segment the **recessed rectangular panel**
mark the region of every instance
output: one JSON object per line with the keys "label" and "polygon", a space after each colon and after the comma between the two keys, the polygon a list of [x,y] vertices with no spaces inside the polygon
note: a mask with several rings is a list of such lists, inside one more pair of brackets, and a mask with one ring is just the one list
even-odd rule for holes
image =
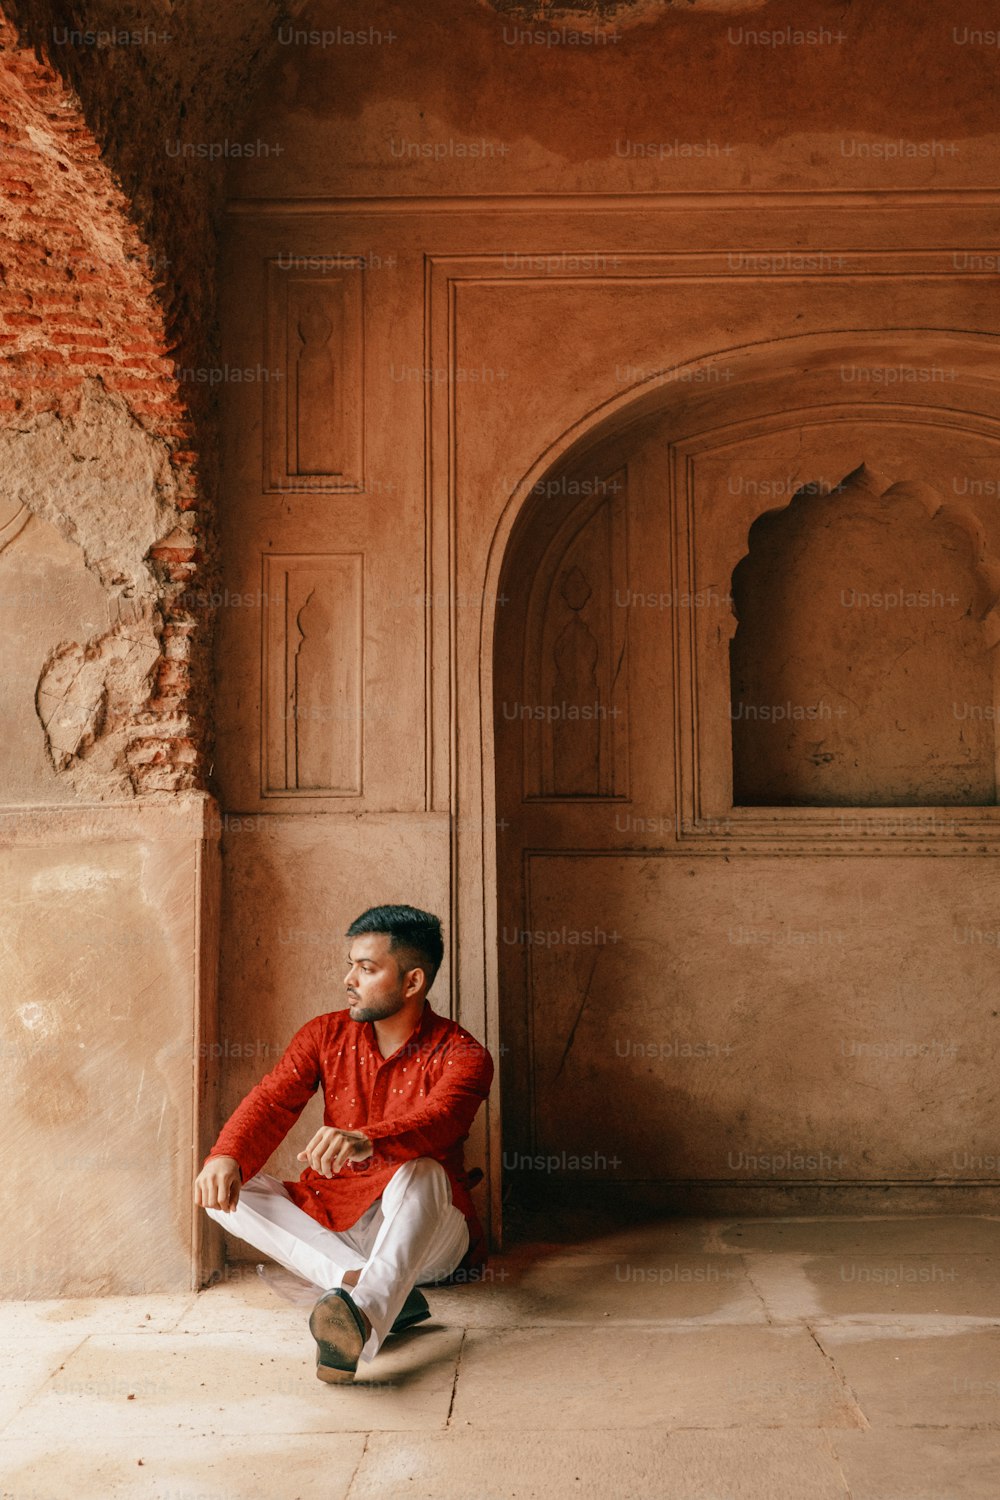
{"label": "recessed rectangular panel", "polygon": [[265,383],[264,486],[269,491],[334,491],[364,488],[363,262],[334,257],[288,255],[268,262],[267,326],[268,378]]}
{"label": "recessed rectangular panel", "polygon": [[262,667],[262,795],[355,796],[361,793],[363,686],[363,555],[302,554],[298,555],[266,555],[263,560],[264,628]]}
{"label": "recessed rectangular panel", "polygon": [[593,476],[579,484],[583,499],[567,515],[539,563],[529,602],[522,688],[515,703],[501,706],[504,717],[519,717],[524,726],[525,797],[545,800],[627,797],[629,730],[626,612],[619,605],[627,593],[628,559],[626,519],[629,499],[625,468],[610,475]]}
{"label": "recessed rectangular panel", "polygon": [[524,927],[509,922],[500,928],[501,943],[527,954],[534,1134],[531,1144],[552,1180],[567,1173],[585,1195],[587,1180],[698,1180],[759,1185],[767,1181],[964,1181],[996,1179],[995,1118],[988,1088],[966,1086],[975,1059],[992,1055],[998,932],[995,861],[957,855],[947,861],[947,880],[938,861],[888,856],[878,864],[820,852],[798,858],[693,858],[683,853],[623,854],[552,850],[529,855]]}

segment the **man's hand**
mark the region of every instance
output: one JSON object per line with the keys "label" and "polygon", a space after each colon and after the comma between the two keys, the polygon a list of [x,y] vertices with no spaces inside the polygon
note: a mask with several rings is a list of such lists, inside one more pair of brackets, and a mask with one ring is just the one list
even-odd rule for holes
{"label": "man's hand", "polygon": [[238,1162],[232,1157],[220,1155],[209,1159],[205,1164],[195,1182],[194,1197],[195,1204],[204,1208],[216,1208],[228,1213],[238,1206],[241,1184],[241,1177]]}
{"label": "man's hand", "polygon": [[297,1159],[306,1162],[322,1175],[329,1177],[340,1171],[347,1162],[363,1161],[373,1154],[373,1143],[360,1131],[324,1126],[317,1131],[305,1149],[297,1155]]}

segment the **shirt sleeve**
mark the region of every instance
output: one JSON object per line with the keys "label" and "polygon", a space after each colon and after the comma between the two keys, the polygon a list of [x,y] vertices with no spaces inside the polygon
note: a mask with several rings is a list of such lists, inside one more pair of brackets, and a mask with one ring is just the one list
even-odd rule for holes
{"label": "shirt sleeve", "polygon": [[206,1160],[219,1155],[231,1156],[239,1163],[242,1182],[246,1182],[260,1170],[294,1124],[320,1082],[319,1023],[317,1018],[303,1026],[293,1037],[278,1063],[244,1099],[226,1122]]}
{"label": "shirt sleeve", "polygon": [[444,1059],[441,1078],[415,1108],[381,1121],[370,1121],[359,1128],[373,1143],[375,1154],[380,1160],[401,1162],[423,1156],[440,1157],[465,1138],[481,1104],[488,1096],[494,1073],[493,1062],[487,1050],[470,1041],[454,1048],[451,1056]]}

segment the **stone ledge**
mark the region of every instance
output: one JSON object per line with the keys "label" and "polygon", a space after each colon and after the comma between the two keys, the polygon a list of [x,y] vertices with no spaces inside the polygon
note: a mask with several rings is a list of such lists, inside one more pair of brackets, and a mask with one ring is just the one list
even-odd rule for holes
{"label": "stone ledge", "polygon": [[39,805],[0,808],[0,847],[39,846],[82,841],[109,842],[130,842],[152,838],[168,839],[189,838],[218,841],[224,826],[221,811],[215,799],[205,793],[169,793],[130,802],[43,806]]}
{"label": "stone ledge", "polygon": [[[984,1182],[956,1183],[899,1180],[888,1182],[847,1181],[834,1184],[824,1182],[736,1184],[709,1181],[604,1183],[587,1183],[588,1210],[626,1222],[649,1213],[704,1217],[738,1215],[765,1218],[804,1214],[808,1216],[907,1215],[1000,1215],[1000,1183]],[[562,1188],[557,1182],[545,1182],[546,1205],[566,1209],[579,1202],[579,1186]],[[526,1200],[522,1212],[532,1213]]]}

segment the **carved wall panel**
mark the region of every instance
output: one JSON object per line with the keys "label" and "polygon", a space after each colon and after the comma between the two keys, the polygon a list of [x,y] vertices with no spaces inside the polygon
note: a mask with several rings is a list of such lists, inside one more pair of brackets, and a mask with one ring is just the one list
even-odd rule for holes
{"label": "carved wall panel", "polygon": [[981,711],[993,701],[993,665],[981,623],[996,601],[996,590],[976,564],[983,545],[926,485],[896,483],[862,465],[831,490],[807,484],[784,509],[766,511],[751,526],[749,551],[734,570],[732,591],[738,626],[731,645],[733,776],[735,804],[829,806],[989,804],[996,800],[994,725]]}
{"label": "carved wall panel", "polygon": [[525,796],[547,798],[626,797],[628,787],[627,612],[616,601],[627,593],[626,470],[622,470],[597,486],[561,526],[543,558],[530,599],[526,629],[522,701],[501,706],[505,717],[520,716],[524,724]]}
{"label": "carved wall panel", "polygon": [[364,372],[362,263],[335,258],[331,270],[296,268],[295,260],[305,260],[308,268],[323,257],[289,257],[267,262],[267,367],[263,374],[265,401],[264,485],[266,490],[317,491],[361,490],[364,486]]}
{"label": "carved wall panel", "polygon": [[262,795],[359,795],[361,790],[363,691],[363,555],[267,555],[263,559],[264,635],[262,661]]}

